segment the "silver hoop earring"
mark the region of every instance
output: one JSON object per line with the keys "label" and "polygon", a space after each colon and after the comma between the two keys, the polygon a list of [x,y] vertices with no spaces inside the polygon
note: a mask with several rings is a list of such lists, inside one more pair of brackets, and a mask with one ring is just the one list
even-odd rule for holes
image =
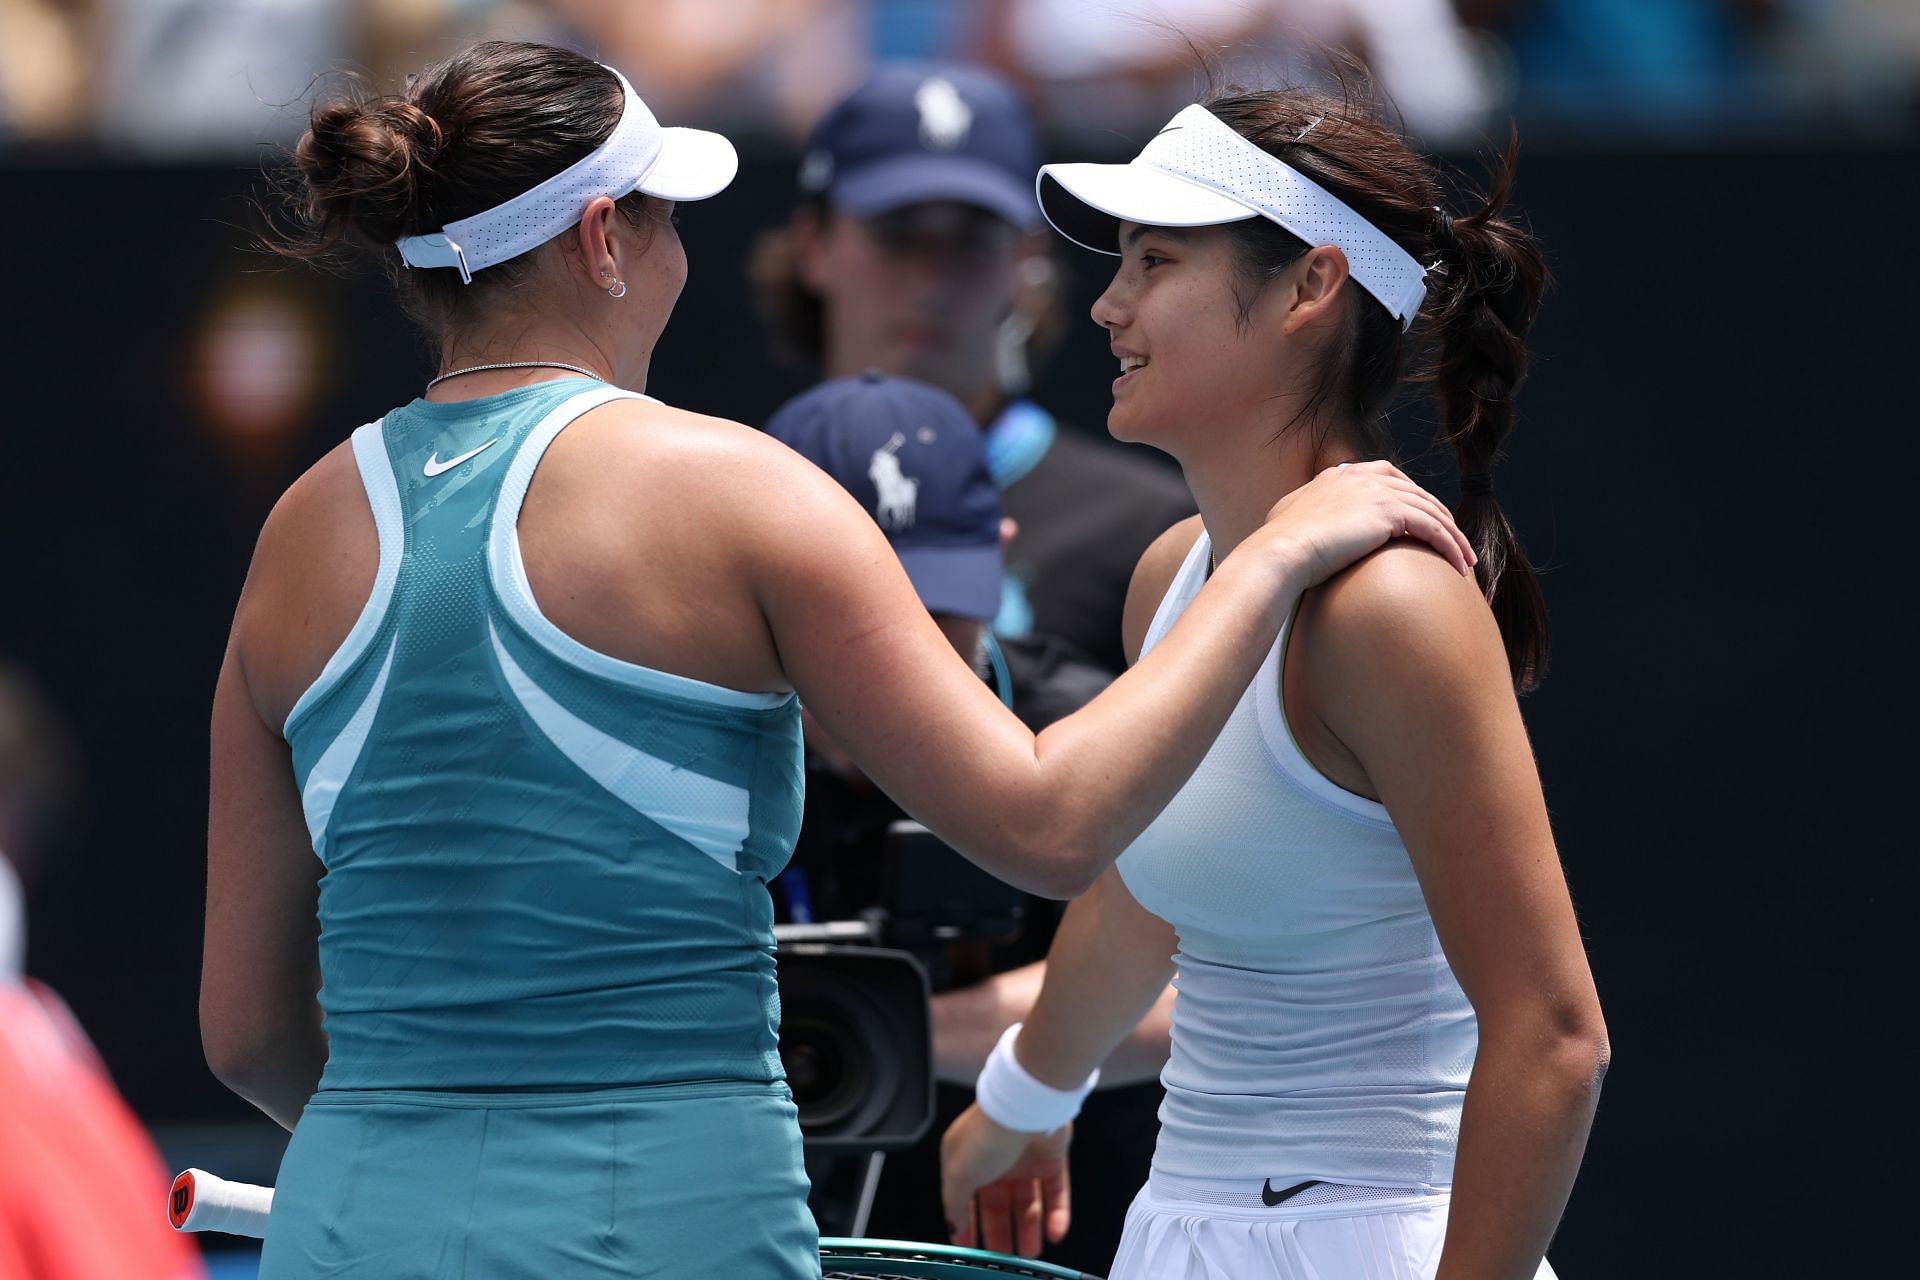
{"label": "silver hoop earring", "polygon": [[607,290],[611,298],[618,300],[625,297],[628,291],[628,284],[623,280],[617,280],[614,286]]}

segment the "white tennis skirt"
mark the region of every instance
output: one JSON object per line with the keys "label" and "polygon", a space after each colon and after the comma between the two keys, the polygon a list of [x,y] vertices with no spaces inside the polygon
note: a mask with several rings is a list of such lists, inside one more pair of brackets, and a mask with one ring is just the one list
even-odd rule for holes
{"label": "white tennis skirt", "polygon": [[[1376,1188],[1316,1186],[1271,1208],[1262,1203],[1260,1189],[1243,1183],[1177,1184],[1154,1174],[1132,1202],[1109,1280],[1433,1280],[1447,1224],[1449,1195]],[[1543,1260],[1534,1280],[1557,1280],[1551,1267]]]}

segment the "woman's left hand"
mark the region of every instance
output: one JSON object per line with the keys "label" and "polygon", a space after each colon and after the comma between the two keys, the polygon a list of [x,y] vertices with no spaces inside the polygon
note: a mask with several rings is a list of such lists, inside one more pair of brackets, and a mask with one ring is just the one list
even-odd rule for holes
{"label": "woman's left hand", "polygon": [[1070,1225],[1071,1210],[1067,1152],[1071,1137],[1071,1124],[1050,1133],[1038,1134],[1007,1129],[992,1120],[974,1103],[949,1127],[942,1139],[942,1194],[952,1243],[1030,1257],[1038,1256],[1044,1241],[1060,1241]]}

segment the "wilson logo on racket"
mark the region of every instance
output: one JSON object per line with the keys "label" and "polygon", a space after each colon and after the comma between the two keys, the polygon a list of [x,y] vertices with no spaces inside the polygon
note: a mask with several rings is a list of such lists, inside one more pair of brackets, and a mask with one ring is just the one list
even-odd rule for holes
{"label": "wilson logo on racket", "polygon": [[184,1173],[175,1179],[171,1192],[169,1206],[169,1215],[172,1225],[177,1229],[183,1228],[191,1211],[194,1200],[193,1180],[189,1174]]}

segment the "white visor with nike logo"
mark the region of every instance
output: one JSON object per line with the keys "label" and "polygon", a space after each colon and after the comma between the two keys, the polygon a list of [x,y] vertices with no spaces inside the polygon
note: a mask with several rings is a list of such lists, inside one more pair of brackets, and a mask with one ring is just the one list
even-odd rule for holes
{"label": "white visor with nike logo", "polygon": [[1382,303],[1407,329],[1425,298],[1425,267],[1384,233],[1307,176],[1252,143],[1197,103],[1185,108],[1130,162],[1123,164],[1073,163],[1043,165],[1035,180],[1043,214],[1062,235],[1086,248],[1118,256],[1120,221],[1167,227],[1209,226],[1263,216],[1313,246],[1336,245],[1346,254],[1352,279]]}
{"label": "white visor with nike logo", "polygon": [[523,194],[476,215],[449,223],[439,231],[400,239],[397,246],[405,263],[412,268],[455,268],[464,283],[471,283],[473,273],[529,252],[578,223],[588,202],[601,194],[617,200],[636,190],[664,199],[686,201],[705,199],[724,189],[737,173],[738,157],[729,139],[716,133],[688,128],[663,128],[621,72],[609,67],[624,92],[623,115],[608,138],[593,152]]}

